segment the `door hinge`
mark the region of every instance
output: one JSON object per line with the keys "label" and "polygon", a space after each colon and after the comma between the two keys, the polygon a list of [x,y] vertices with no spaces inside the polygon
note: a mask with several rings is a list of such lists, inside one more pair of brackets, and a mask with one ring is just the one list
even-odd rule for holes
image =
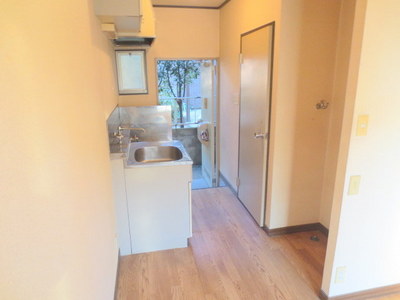
{"label": "door hinge", "polygon": [[240,186],[240,178],[236,178],[236,185],[237,187]]}

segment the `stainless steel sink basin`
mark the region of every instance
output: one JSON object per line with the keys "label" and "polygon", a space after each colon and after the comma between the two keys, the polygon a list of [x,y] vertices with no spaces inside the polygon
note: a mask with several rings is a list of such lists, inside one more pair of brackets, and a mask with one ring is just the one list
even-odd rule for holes
{"label": "stainless steel sink basin", "polygon": [[191,164],[193,163],[189,155],[184,147],[181,142],[175,140],[171,141],[143,142],[136,142],[130,143],[128,151],[125,165],[127,168],[136,167],[169,166]]}
{"label": "stainless steel sink basin", "polygon": [[164,162],[180,160],[183,156],[181,150],[174,146],[145,146],[147,147],[137,148],[134,153],[134,157],[137,162],[144,163]]}

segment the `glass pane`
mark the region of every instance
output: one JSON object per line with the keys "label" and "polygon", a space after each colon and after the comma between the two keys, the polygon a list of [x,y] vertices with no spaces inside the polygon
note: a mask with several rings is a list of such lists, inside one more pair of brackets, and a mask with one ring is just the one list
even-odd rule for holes
{"label": "glass pane", "polygon": [[118,80],[120,94],[143,93],[147,92],[145,73],[145,70],[144,51],[118,51],[117,54]]}
{"label": "glass pane", "polygon": [[202,99],[201,95],[202,91],[202,84],[200,71],[201,61],[199,60],[157,60],[158,86],[158,93],[159,103],[163,105],[170,105],[172,109],[173,124],[177,126],[196,127],[201,120],[201,109]]}

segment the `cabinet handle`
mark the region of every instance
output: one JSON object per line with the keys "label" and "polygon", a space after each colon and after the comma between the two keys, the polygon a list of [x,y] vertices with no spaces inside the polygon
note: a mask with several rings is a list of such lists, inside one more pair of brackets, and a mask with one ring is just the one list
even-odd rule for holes
{"label": "cabinet handle", "polygon": [[254,138],[257,139],[264,139],[268,138],[268,133],[264,133],[256,132],[254,134]]}

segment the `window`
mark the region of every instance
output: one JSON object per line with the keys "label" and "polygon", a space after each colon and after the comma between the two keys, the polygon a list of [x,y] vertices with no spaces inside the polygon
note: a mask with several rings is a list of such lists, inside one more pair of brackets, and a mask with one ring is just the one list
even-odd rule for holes
{"label": "window", "polygon": [[117,50],[116,53],[116,59],[118,79],[119,94],[123,95],[134,94],[147,94],[146,63],[145,50],[133,50],[125,51]]}
{"label": "window", "polygon": [[196,127],[202,120],[202,94],[201,71],[202,60],[158,60],[157,63],[158,87],[158,92],[159,104],[164,105],[170,105],[172,110],[172,121],[174,126],[187,127]]}

